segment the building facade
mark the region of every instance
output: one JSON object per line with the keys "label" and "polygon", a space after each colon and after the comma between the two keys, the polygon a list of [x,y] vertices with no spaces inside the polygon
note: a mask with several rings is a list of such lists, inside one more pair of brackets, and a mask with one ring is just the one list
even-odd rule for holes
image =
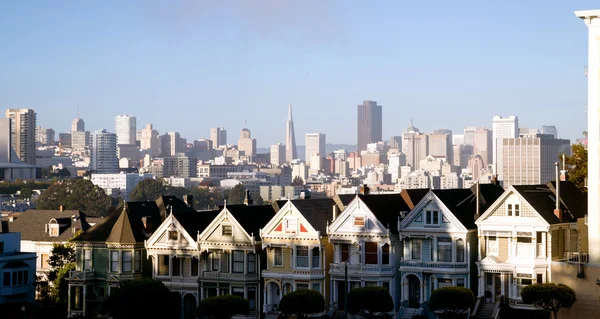
{"label": "building facade", "polygon": [[37,117],[35,111],[31,109],[6,109],[6,118],[9,118],[11,122],[11,144],[13,149],[16,153],[22,163],[33,165],[35,165],[35,146],[36,124]]}
{"label": "building facade", "polygon": [[151,174],[139,173],[125,173],[105,174],[93,173],[90,178],[91,182],[104,190],[109,195],[119,196],[120,197],[127,200],[130,192],[136,187],[139,182],[145,179],[151,179],[155,176]]}
{"label": "building facade", "polygon": [[271,165],[279,166],[280,165],[286,162],[286,155],[285,146],[280,143],[276,144],[274,144],[270,146],[270,161]]}
{"label": "building facade", "polygon": [[136,145],[136,120],[135,116],[127,115],[119,115],[115,117],[115,132],[117,136],[117,144],[123,144]]}
{"label": "building facade", "polygon": [[153,124],[147,124],[141,132],[140,143],[140,149],[149,153],[151,157],[159,156],[160,152],[159,134],[157,130],[153,129]]}
{"label": "building facade", "polygon": [[105,130],[97,131],[91,134],[90,151],[90,170],[99,173],[113,173],[117,172],[119,167],[117,155],[117,135],[113,133],[110,133]]}
{"label": "building facade", "polygon": [[377,101],[371,101],[365,100],[362,104],[357,106],[357,116],[358,122],[357,126],[358,130],[358,152],[367,149],[367,144],[382,141],[382,105],[377,105]]}
{"label": "building facade", "polygon": [[10,303],[33,303],[35,299],[35,281],[36,283],[35,270],[36,254],[29,252],[23,252],[21,248],[21,234],[17,232],[6,232],[0,228],[0,272],[2,280],[0,283],[0,305]]}
{"label": "building facade", "polygon": [[502,170],[502,154],[501,156],[502,149],[499,145],[499,140],[506,138],[519,138],[519,131],[518,118],[515,116],[502,117],[500,116],[494,116],[492,120],[493,121],[492,136],[492,161],[494,165],[494,173],[498,175],[499,179],[502,179],[502,172],[497,170]]}

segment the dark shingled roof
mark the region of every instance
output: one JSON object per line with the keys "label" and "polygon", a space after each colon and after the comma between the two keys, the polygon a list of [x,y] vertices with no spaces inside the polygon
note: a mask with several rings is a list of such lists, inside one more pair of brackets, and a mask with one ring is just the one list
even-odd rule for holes
{"label": "dark shingled roof", "polygon": [[[555,182],[550,182],[544,185],[513,185],[513,187],[532,207],[537,212],[550,224],[562,223],[554,214],[554,210],[556,206],[556,197]],[[587,212],[587,195],[580,190],[571,182],[565,181],[560,183],[560,193],[561,203],[560,207],[563,212],[564,222],[574,222],[579,218],[583,218]]]}
{"label": "dark shingled roof", "polygon": [[[358,195],[368,208],[383,225],[384,227],[388,227],[392,233],[397,233],[397,229],[396,224],[401,217],[400,212],[408,212],[426,195],[429,190],[427,189],[416,189],[412,190],[404,190],[400,193],[388,194],[380,194]],[[337,195],[344,206],[344,209],[357,195],[353,194],[349,194],[345,195]]]}
{"label": "dark shingled roof", "polygon": [[162,221],[160,212],[155,201],[139,201],[137,202],[127,202],[127,209],[125,213],[122,204],[112,212],[75,239],[75,241],[82,242],[90,241],[95,242],[109,242],[130,243],[137,243],[142,242],[147,238],[142,221],[142,217],[149,216],[154,229],[158,227]]}
{"label": "dark shingled roof", "polygon": [[[477,228],[475,224],[477,209],[477,200],[476,196],[477,192],[477,185],[473,185],[470,189],[456,189],[434,190],[432,191],[438,198],[454,215],[467,229],[475,229]],[[504,193],[504,189],[501,186],[492,184],[480,184],[479,187],[479,213],[482,214]]]}
{"label": "dark shingled roof", "polygon": [[161,196],[155,200],[157,206],[160,212],[160,215],[163,221],[172,211],[173,213],[188,212],[196,212],[195,209],[187,205],[184,201],[179,198],[175,196]]}
{"label": "dark shingled roof", "polygon": [[[265,226],[273,217],[276,213],[272,205],[227,205],[227,209],[240,224],[249,235],[254,234],[255,238],[259,238],[259,230]],[[222,210],[224,206],[220,205],[218,209]]]}
{"label": "dark shingled roof", "polygon": [[173,213],[173,215],[179,222],[188,234],[194,238],[200,233],[202,233],[206,228],[216,217],[220,212],[219,210],[206,210],[208,211],[189,212],[185,212]]}
{"label": "dark shingled roof", "polygon": [[[317,199],[305,199],[291,200],[292,203],[299,211],[315,230],[320,231],[322,236],[326,236],[327,221],[331,221],[333,212],[333,206],[337,206],[335,202],[332,198],[321,198]],[[272,203],[274,209],[277,213],[287,202],[287,200],[279,200]]]}
{"label": "dark shingled roof", "polygon": [[[77,231],[87,231],[90,227],[86,220],[86,215],[78,210],[67,210],[63,211],[57,210],[28,210],[15,217],[14,221],[7,223],[9,232],[21,232],[21,240],[56,242],[65,242],[72,238]],[[50,237],[46,226],[51,219],[55,219],[59,225],[59,236],[55,237]]]}

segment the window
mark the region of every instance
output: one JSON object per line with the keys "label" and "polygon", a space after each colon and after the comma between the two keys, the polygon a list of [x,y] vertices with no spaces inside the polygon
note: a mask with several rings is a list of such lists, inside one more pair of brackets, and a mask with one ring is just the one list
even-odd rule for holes
{"label": "window", "polygon": [[425,221],[425,225],[439,225],[439,212],[437,211],[426,211]]}
{"label": "window", "polygon": [[214,271],[218,271],[220,268],[220,256],[218,252],[213,252],[210,254],[211,258],[211,270]]}
{"label": "window", "polygon": [[308,290],[309,286],[309,284],[307,283],[297,283],[296,286],[296,290],[300,289],[304,289]]}
{"label": "window", "polygon": [[416,260],[422,259],[421,258],[421,241],[419,240],[411,240],[411,259]]}
{"label": "window", "polygon": [[458,278],[456,281],[456,286],[459,287],[464,287],[465,285],[465,280],[462,278]]}
{"label": "window", "polygon": [[6,287],[11,286],[11,279],[10,281],[11,273],[9,272],[4,272],[3,277],[3,286]]}
{"label": "window", "polygon": [[29,271],[27,270],[21,270],[17,271],[9,272],[4,272],[3,277],[3,286],[7,287],[11,286],[15,286],[26,285],[29,283]]}
{"label": "window", "polygon": [[178,239],[178,232],[176,231],[169,231],[168,234],[168,240],[175,241],[179,240]]}
{"label": "window", "polygon": [[438,278],[438,288],[446,287],[448,286],[452,286],[452,279],[448,278]]}
{"label": "window", "polygon": [[240,287],[232,287],[232,289],[231,294],[235,296],[244,297],[244,288]]}
{"label": "window", "polygon": [[0,254],[3,253],[4,253],[4,242],[0,242]]}
{"label": "window", "polygon": [[512,204],[507,204],[507,214],[508,216],[512,216],[513,212],[512,209]]}
{"label": "window", "polygon": [[365,242],[365,264],[369,264],[374,265],[378,264],[378,251],[377,243],[375,242]]}
{"label": "window", "polygon": [[273,248],[274,260],[274,266],[283,266],[283,259],[282,248],[280,247],[275,247]]}
{"label": "window", "polygon": [[498,255],[498,244],[497,237],[493,236],[490,236],[488,239],[488,244],[487,255],[496,256]]}
{"label": "window", "polygon": [[[92,270],[92,250],[90,249],[85,249],[84,252],[84,270]],[[43,253],[42,256],[43,258]]]}
{"label": "window", "polygon": [[256,288],[252,287],[248,287],[248,299],[247,297],[249,304],[249,310],[256,310]]}
{"label": "window", "polygon": [[235,273],[243,273],[244,271],[244,251],[239,250],[235,250],[234,249],[232,258],[233,260],[233,267],[232,271]]}
{"label": "window", "polygon": [[347,262],[349,258],[350,245],[348,244],[340,244],[341,255],[341,259],[340,262]]}
{"label": "window", "polygon": [[441,237],[437,239],[438,243],[438,261],[443,262],[452,262],[452,243],[451,238],[443,237]]}
{"label": "window", "polygon": [[50,224],[49,227],[49,234],[51,237],[55,237],[59,236],[59,225],[57,224]]}
{"label": "window", "polygon": [[312,290],[314,290],[320,292],[321,292],[320,283],[313,283],[312,286]]}
{"label": "window", "polygon": [[296,218],[290,218],[286,219],[286,225],[285,230],[286,228],[286,233],[291,234],[296,234],[297,232],[298,227],[298,223]]}
{"label": "window", "polygon": [[111,272],[118,272],[119,268],[119,251],[111,251]]}
{"label": "window", "polygon": [[42,269],[48,269],[49,267],[49,262],[48,264],[49,256],[48,254],[41,254],[41,262],[40,264]]}
{"label": "window", "polygon": [[132,252],[130,251],[123,251],[122,254],[122,272],[131,272],[132,268]]}
{"label": "window", "polygon": [[320,251],[318,247],[314,247],[312,250],[312,268],[319,268],[320,266]]}
{"label": "window", "polygon": [[252,273],[252,274],[256,272],[256,255],[253,253],[249,253],[247,258],[248,260],[248,273]]}
{"label": "window", "polygon": [[140,272],[141,270],[141,252],[140,250],[136,250],[135,252],[134,250],[134,271],[136,272]]}
{"label": "window", "polygon": [[[518,296],[522,295],[521,294],[521,292],[524,287],[532,284],[532,280],[529,276],[529,278],[517,278],[517,286]],[[517,274],[518,277],[521,274]],[[530,276],[532,275],[527,275]]]}
{"label": "window", "polygon": [[173,257],[172,260],[173,264],[172,265],[172,275],[175,276],[181,276],[181,259],[177,257]]}
{"label": "window", "polygon": [[309,262],[309,255],[308,250],[309,252],[308,246],[296,246],[296,267],[307,268],[309,267],[308,260]]}
{"label": "window", "polygon": [[168,275],[169,275],[169,256],[167,255],[160,255],[158,256],[159,260],[159,265],[158,274],[163,276]]}
{"label": "window", "polygon": [[190,261],[190,272],[191,276],[198,276],[199,270],[199,262],[198,258],[194,257],[192,257]]}
{"label": "window", "polygon": [[520,257],[531,257],[532,255],[532,238],[530,237],[517,237],[517,256]]}
{"label": "window", "polygon": [[222,225],[222,235],[225,236],[231,236],[232,234],[232,225]]}
{"label": "window", "polygon": [[382,264],[385,265],[389,265],[390,263],[390,245],[386,243],[382,247]]}
{"label": "window", "polygon": [[464,240],[462,239],[458,239],[456,242],[456,262],[465,262],[465,247]]}
{"label": "window", "polygon": [[539,283],[543,283],[543,274],[539,273],[541,274],[537,274],[536,277],[536,282]]}
{"label": "window", "polygon": [[515,204],[514,207],[514,216],[518,217],[519,215],[520,217],[520,206],[519,204]]}
{"label": "window", "polygon": [[364,228],[366,223],[365,218],[364,216],[354,216],[354,227]]}
{"label": "window", "polygon": [[365,281],[364,286],[365,287],[377,287],[378,285],[378,283],[374,281]]}
{"label": "window", "polygon": [[518,204],[507,204],[507,216],[512,216],[519,217],[520,215],[520,205]]}

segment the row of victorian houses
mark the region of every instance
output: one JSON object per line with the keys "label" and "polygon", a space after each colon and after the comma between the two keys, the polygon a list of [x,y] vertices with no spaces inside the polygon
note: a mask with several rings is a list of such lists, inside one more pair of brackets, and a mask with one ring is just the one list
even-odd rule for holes
{"label": "row of victorian houses", "polygon": [[181,301],[182,317],[194,319],[198,302],[207,297],[228,294],[241,296],[249,300],[252,316],[275,312],[283,295],[297,289],[315,289],[325,296],[329,310],[344,309],[344,289],[368,286],[380,286],[389,290],[397,313],[427,313],[427,300],[434,289],[445,286],[461,286],[471,288],[479,299],[474,313],[484,317],[493,314],[502,300],[514,307],[528,307],[521,303],[520,290],[528,284],[552,281],[552,262],[584,263],[587,250],[585,215],[587,207],[585,195],[570,182],[561,182],[558,192],[555,183],[527,186],[511,186],[505,190],[494,184],[476,185],[469,189],[434,190],[424,189],[403,190],[400,194],[370,195],[367,187],[360,195],[339,195],[328,199],[280,200],[268,205],[225,205],[210,211],[197,211],[191,207],[192,198],[161,197],[154,201],[124,203],[108,216],[91,224],[82,212],[25,212],[8,225],[22,233],[21,240],[37,254],[37,271],[47,271],[48,248],[54,242],[62,242],[82,231],[75,239],[77,266],[69,278],[69,315],[91,314],[105,297],[124,280],[151,277],[164,283]]}

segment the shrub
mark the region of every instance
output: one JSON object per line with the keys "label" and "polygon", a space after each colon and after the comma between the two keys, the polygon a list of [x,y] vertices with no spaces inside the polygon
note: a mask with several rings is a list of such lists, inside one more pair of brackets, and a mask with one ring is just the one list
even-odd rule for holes
{"label": "shrub", "polygon": [[219,296],[209,297],[201,301],[198,307],[198,315],[204,317],[211,317],[217,319],[229,319],[236,315],[248,315],[249,311],[249,301],[243,298],[243,297],[231,295],[221,295]]}
{"label": "shrub", "polygon": [[434,290],[429,300],[429,307],[431,311],[438,311],[446,315],[454,317],[462,313],[466,310],[467,311],[475,305],[475,298],[473,293],[470,289],[463,287],[443,287]]}
{"label": "shrub", "polygon": [[323,295],[315,290],[303,289],[299,289],[295,291],[284,295],[279,304],[279,308],[282,313],[288,315],[293,315],[299,319],[306,318],[318,313],[323,312],[325,308],[325,301]]}
{"label": "shrub", "polygon": [[393,301],[387,289],[380,287],[363,287],[352,289],[349,294],[347,302],[348,304],[348,312],[351,314],[359,314],[368,318],[375,318],[380,316],[387,312],[394,311],[394,306]]}

